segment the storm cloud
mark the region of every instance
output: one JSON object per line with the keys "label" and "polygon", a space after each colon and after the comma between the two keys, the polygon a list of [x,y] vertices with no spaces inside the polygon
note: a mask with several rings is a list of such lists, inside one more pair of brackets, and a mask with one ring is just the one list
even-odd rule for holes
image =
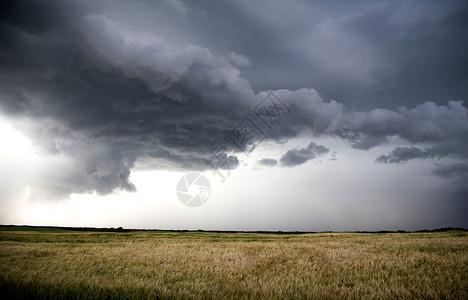
{"label": "storm cloud", "polygon": [[468,165],[464,163],[453,163],[455,164],[445,165],[439,165],[434,169],[433,173],[438,176],[450,178],[462,178],[467,181],[468,177]]}
{"label": "storm cloud", "polygon": [[388,155],[382,155],[377,158],[375,162],[386,163],[404,163],[409,160],[416,159],[424,159],[439,156],[439,157],[444,155],[436,152],[432,149],[425,149],[423,150],[419,148],[415,147],[397,147]]}
{"label": "storm cloud", "polygon": [[329,152],[330,150],[324,146],[320,145],[316,145],[313,141],[307,147],[303,148],[298,148],[289,150],[281,157],[279,161],[281,166],[291,167],[303,164],[308,161],[314,159],[319,156],[323,155]]}
{"label": "storm cloud", "polygon": [[[116,190],[135,191],[135,186],[128,180],[135,163],[144,161],[147,168],[174,170],[204,170],[208,168],[203,162],[213,148],[262,99],[272,91],[292,112],[290,117],[279,124],[267,139],[280,142],[305,134],[311,137],[325,135],[344,139],[353,148],[365,151],[388,142],[390,138],[397,137],[408,144],[376,158],[381,163],[400,163],[415,159],[450,157],[460,160],[457,170],[467,162],[468,110],[462,99],[468,95],[466,77],[459,76],[466,61],[467,43],[459,40],[466,35],[467,5],[456,1],[451,5],[431,2],[418,8],[411,22],[402,18],[413,5],[406,8],[384,1],[385,10],[374,5],[349,9],[352,17],[345,18],[334,13],[327,23],[324,16],[334,8],[321,3],[301,3],[289,14],[303,15],[303,7],[313,11],[314,21],[306,21],[289,41],[286,37],[294,30],[288,23],[277,31],[266,15],[282,10],[280,3],[266,7],[267,13],[259,13],[259,3],[229,2],[225,5],[174,1],[150,2],[138,1],[131,6],[143,16],[127,13],[129,4],[122,1],[113,2],[113,9],[108,8],[109,2],[75,1],[2,1],[0,27],[0,110],[47,155],[66,156],[70,161],[58,177],[51,174],[35,184],[61,195],[95,191],[100,194],[108,194]],[[329,149],[311,142],[307,147],[288,150],[278,161],[281,166],[294,167],[327,153]],[[240,150],[231,145],[224,154],[233,169],[239,165],[238,154]],[[229,10],[230,16],[218,28],[206,15],[226,16]],[[432,5],[440,8],[439,14],[429,18],[424,13]],[[205,35],[213,34],[230,40],[221,45]],[[423,41],[408,52],[406,46],[432,36],[431,42]],[[265,166],[274,166],[276,160],[266,159],[258,162]],[[408,74],[398,68],[411,63]],[[332,68],[323,62],[341,60]],[[434,173],[441,176],[451,170],[440,169]],[[399,53],[392,61],[388,51]],[[366,87],[367,95],[356,92]],[[391,96],[389,90],[403,91]],[[297,49],[293,57],[289,49]]]}
{"label": "storm cloud", "polygon": [[[215,56],[207,49],[194,45],[175,47],[155,34],[135,32],[108,18],[99,14],[99,6],[83,7],[76,11],[70,9],[75,4],[55,2],[47,4],[35,1],[6,1],[3,10],[1,51],[2,55],[1,108],[5,113],[16,118],[17,124],[45,153],[68,156],[74,161],[58,185],[65,193],[91,191],[106,194],[116,189],[135,190],[134,186],[127,180],[137,158],[147,157],[156,159],[167,168],[200,169],[205,167],[201,162],[204,153],[231,128],[254,97],[247,81],[239,76],[240,71],[229,62],[232,57],[240,61],[242,57],[231,53],[229,58],[222,55]],[[235,167],[238,163],[237,158],[229,157]],[[28,18],[33,12],[38,18]],[[22,122],[23,118],[34,122]],[[70,18],[59,18],[63,14]]]}

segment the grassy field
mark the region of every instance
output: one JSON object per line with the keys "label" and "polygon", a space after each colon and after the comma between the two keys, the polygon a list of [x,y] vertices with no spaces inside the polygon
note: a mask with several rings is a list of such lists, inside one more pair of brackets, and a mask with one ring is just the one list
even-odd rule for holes
{"label": "grassy field", "polygon": [[9,228],[4,226],[0,231],[0,294],[2,298],[53,299],[97,299],[214,298],[218,299],[241,298],[279,299],[283,298],[334,299],[349,298],[354,299],[371,298],[468,299],[468,233],[459,231],[433,233],[342,233],[282,234],[191,232],[81,232],[53,229]]}

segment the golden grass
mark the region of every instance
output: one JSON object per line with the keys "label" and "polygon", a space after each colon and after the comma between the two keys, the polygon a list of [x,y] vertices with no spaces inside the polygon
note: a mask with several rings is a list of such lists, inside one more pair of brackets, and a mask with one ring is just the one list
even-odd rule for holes
{"label": "golden grass", "polygon": [[355,233],[283,234],[226,233],[190,232],[184,233],[162,232],[98,233],[94,232],[0,231],[0,293],[11,298],[37,298],[41,299],[88,298],[149,299],[160,298],[261,298],[266,299],[297,298],[338,299],[344,298],[359,299],[417,298],[422,299],[468,299],[468,236],[465,232],[361,234]]}

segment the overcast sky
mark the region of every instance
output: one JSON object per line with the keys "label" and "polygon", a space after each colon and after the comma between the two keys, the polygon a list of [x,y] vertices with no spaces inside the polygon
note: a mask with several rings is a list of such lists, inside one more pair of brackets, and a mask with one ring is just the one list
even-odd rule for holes
{"label": "overcast sky", "polygon": [[[183,1],[179,0],[143,1],[104,0],[60,1],[4,1],[0,5],[0,133],[3,141],[0,150],[0,224],[18,224],[173,229],[260,230],[412,230],[452,226],[468,228],[468,3],[464,1]],[[203,206],[189,207],[179,201],[178,182],[188,173],[199,173],[206,177],[212,189]]]}

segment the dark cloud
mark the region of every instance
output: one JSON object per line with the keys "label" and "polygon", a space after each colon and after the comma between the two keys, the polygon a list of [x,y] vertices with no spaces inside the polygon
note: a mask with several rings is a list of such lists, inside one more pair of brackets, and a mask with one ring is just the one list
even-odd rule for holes
{"label": "dark cloud", "polygon": [[330,150],[324,146],[320,145],[316,145],[315,143],[311,142],[307,147],[303,148],[298,148],[289,150],[281,157],[279,161],[281,166],[288,167],[292,167],[303,164],[308,161],[325,154],[329,152]]}
{"label": "dark cloud", "polygon": [[355,2],[347,4],[342,1],[296,1],[291,5],[278,0],[265,0],[253,2],[233,1],[211,6],[211,1],[202,1],[200,6],[194,3],[187,4],[195,8],[200,7],[211,16],[217,15],[223,20],[220,25],[217,18],[205,19],[202,36],[213,35],[221,37],[211,46],[216,48],[235,47],[235,51],[248,56],[255,68],[246,68],[243,72],[256,91],[285,88],[295,90],[304,87],[314,87],[329,98],[338,99],[350,107],[354,106],[360,109],[371,109],[377,107],[395,108],[401,106],[414,106],[425,101],[443,104],[449,100],[467,99],[468,93],[468,80],[465,74],[468,57],[463,54],[468,52],[467,32],[468,6],[467,1],[393,1]]}
{"label": "dark cloud", "polygon": [[[255,92],[274,89],[274,93],[291,109],[291,116],[279,124],[269,139],[283,141],[302,133],[335,136],[346,140],[353,148],[366,150],[386,142],[392,137],[399,137],[415,147],[395,151],[381,159],[385,162],[405,161],[409,159],[454,156],[464,158],[468,133],[468,111],[462,100],[447,101],[466,97],[466,77],[458,76],[466,60],[466,43],[460,38],[466,30],[465,6],[458,2],[451,4],[418,4],[418,11],[383,2],[384,9],[378,5],[346,6],[341,13],[331,4],[298,2],[292,11],[283,9],[280,2],[265,6],[236,2],[219,3],[167,1],[159,3],[136,1],[131,10],[125,1],[106,2],[80,1],[3,1],[0,18],[0,110],[46,154],[66,157],[71,160],[61,171],[42,178],[36,184],[64,195],[74,192],[96,191],[103,195],[119,189],[135,190],[129,179],[130,169],[137,164],[150,168],[200,170],[208,168],[203,162],[213,148],[269,91]],[[310,143],[309,147],[289,150],[280,160],[282,166],[296,166],[327,152],[327,148]],[[228,160],[230,168],[238,167],[237,148],[229,144],[224,157]],[[353,107],[360,90],[368,91],[363,106]],[[339,96],[341,102],[330,100],[313,89],[303,86],[317,86],[329,96]],[[294,22],[274,22],[268,17],[279,14]],[[422,93],[418,93],[406,83],[411,81],[418,89],[430,82]],[[435,15],[425,13],[433,7],[439,7]],[[414,18],[404,18],[409,11],[414,11]],[[410,51],[404,47],[408,44],[418,44]],[[428,37],[433,37],[438,47],[429,47],[433,43]],[[440,74],[441,82],[435,84],[436,74]],[[437,99],[423,95],[445,95]],[[377,105],[391,108],[374,109]]]}
{"label": "dark cloud", "polygon": [[308,131],[314,134],[319,135],[323,134],[336,136],[346,140],[356,149],[369,149],[385,142],[391,137],[398,137],[411,143],[421,143],[436,144],[439,151],[462,153],[468,131],[468,110],[462,101],[450,101],[445,105],[438,105],[432,102],[426,102],[411,108],[401,107],[397,110],[381,109],[374,109],[367,111],[349,110],[343,104],[333,100],[327,101],[313,89],[303,89],[294,91],[284,90],[275,91],[276,95],[286,103],[294,113],[290,121],[281,123],[281,126],[289,126],[288,132]]}
{"label": "dark cloud", "polygon": [[388,154],[377,157],[376,162],[383,163],[404,163],[410,160],[417,159],[423,159],[434,158],[439,159],[443,157],[450,156],[461,159],[468,159],[468,155],[465,150],[468,145],[466,134],[458,136],[455,138],[450,136],[438,142],[436,146],[422,149],[414,146],[408,147],[397,147]]}
{"label": "dark cloud", "polygon": [[437,165],[437,167],[433,170],[433,174],[437,175],[438,176],[449,178],[464,178],[465,180],[465,184],[467,183],[468,177],[468,164],[462,163],[453,163],[455,164],[445,165]]}
{"label": "dark cloud", "polygon": [[432,149],[427,149],[423,150],[419,148],[415,147],[397,147],[388,155],[382,155],[377,158],[375,162],[386,163],[404,163],[409,160],[418,159],[423,159],[435,157],[438,154]]}
{"label": "dark cloud", "polygon": [[278,165],[278,161],[276,159],[270,158],[263,158],[265,159],[258,160],[258,164],[262,165],[260,166],[274,167]]}
{"label": "dark cloud", "polygon": [[3,21],[12,25],[23,29],[29,33],[34,33],[47,32],[45,31],[56,29],[56,27],[62,23],[59,9],[56,5],[48,6],[44,1],[21,1],[5,0],[0,5],[0,17]]}
{"label": "dark cloud", "polygon": [[[46,153],[66,156],[74,160],[67,175],[56,179],[57,184],[40,183],[50,189],[57,185],[57,192],[64,194],[96,190],[103,195],[116,189],[135,190],[129,179],[130,170],[139,158],[155,159],[166,168],[201,169],[206,167],[202,161],[212,147],[248,110],[255,97],[247,81],[241,78],[237,69],[229,63],[233,56],[238,60],[243,58],[232,53],[229,58],[212,54],[208,49],[192,45],[176,47],[156,35],[136,32],[101,14],[95,9],[72,11],[64,4],[53,3],[47,4],[40,1],[6,2],[9,7],[4,13],[0,26],[2,36],[0,45],[1,61],[0,78],[1,108],[3,112],[15,117],[14,122]],[[239,164],[236,156],[229,156],[230,167],[235,168]],[[32,14],[37,14],[38,19],[28,18]],[[68,17],[62,19],[55,16],[64,14]],[[35,121],[25,123],[24,119]]]}
{"label": "dark cloud", "polygon": [[468,195],[468,165],[467,161],[462,163],[454,163],[446,165],[444,164],[436,164],[436,167],[432,170],[432,174],[436,176],[440,177],[450,182],[449,191],[447,191],[447,198],[454,200],[458,202],[456,206],[460,211],[460,213],[466,215],[468,211],[468,201],[467,203]]}

